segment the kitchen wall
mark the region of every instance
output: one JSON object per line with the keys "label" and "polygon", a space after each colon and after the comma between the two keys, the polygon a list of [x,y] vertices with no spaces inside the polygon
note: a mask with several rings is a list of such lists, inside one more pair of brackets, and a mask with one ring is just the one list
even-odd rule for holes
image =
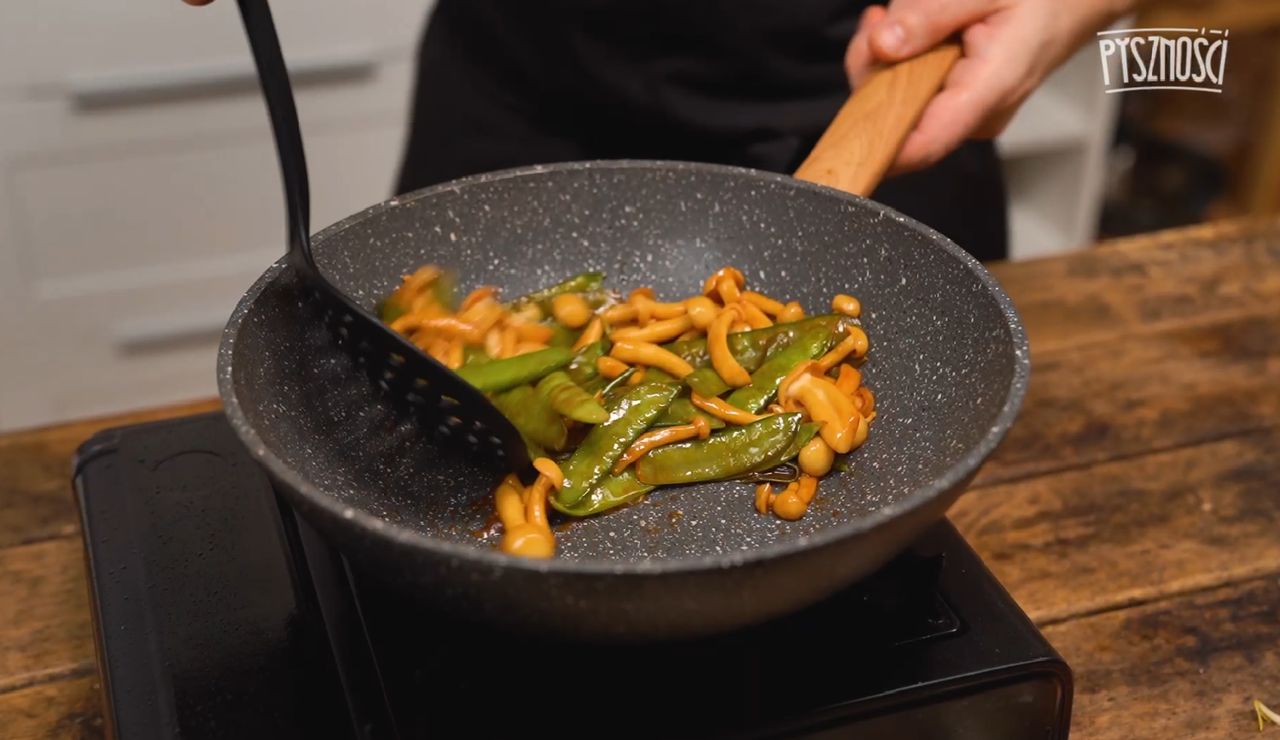
{"label": "kitchen wall", "polygon": [[[225,318],[242,292],[284,249],[282,197],[268,125],[234,3],[226,0],[195,9],[175,0],[117,3],[46,0],[0,4],[0,348],[0,430],[214,395],[214,352]],[[403,139],[415,46],[432,0],[372,0],[344,3],[287,1],[272,5],[294,79],[311,172],[314,226],[319,228],[390,195]],[[1018,259],[1075,247],[1090,240],[1109,123],[1097,85],[1096,60],[1088,50],[1033,99],[1002,142],[1014,188],[1014,251]]]}

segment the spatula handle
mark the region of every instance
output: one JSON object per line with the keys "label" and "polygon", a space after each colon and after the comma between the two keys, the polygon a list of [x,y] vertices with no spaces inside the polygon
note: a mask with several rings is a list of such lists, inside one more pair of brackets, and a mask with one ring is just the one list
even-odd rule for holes
{"label": "spatula handle", "polygon": [[795,173],[796,178],[836,188],[856,195],[869,196],[882,180],[929,101],[940,88],[951,68],[961,55],[960,44],[948,42],[918,56],[878,70],[851,94],[806,159]]}
{"label": "spatula handle", "polygon": [[246,34],[256,65],[275,140],[285,196],[290,247],[289,256],[296,266],[301,267],[300,261],[319,276],[309,242],[310,216],[309,186],[305,154],[291,84],[267,0],[237,0]]}

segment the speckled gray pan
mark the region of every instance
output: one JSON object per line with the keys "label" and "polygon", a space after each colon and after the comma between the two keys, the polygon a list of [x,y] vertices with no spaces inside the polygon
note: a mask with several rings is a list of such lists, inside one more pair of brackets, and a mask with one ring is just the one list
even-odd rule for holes
{"label": "speckled gray pan", "polygon": [[303,516],[363,569],[432,603],[508,627],[595,639],[639,640],[695,636],[745,625],[807,606],[879,567],[945,512],[1015,420],[1030,367],[1023,329],[1005,294],[977,262],[937,233],[873,202],[773,174],[717,166],[658,162],[602,162],[521,169],[470,178],[379,204],[321,232],[314,243],[321,269],[368,307],[397,284],[400,275],[426,262],[457,268],[465,288],[493,283],[511,297],[587,269],[602,270],[616,289],[652,284],[661,296],[689,296],[709,273],[728,263],[743,269],[752,287],[779,298],[800,300],[810,313],[825,311],[833,294],[850,292],[862,301],[871,348],[863,377],[876,394],[879,414],[867,443],[851,456],[851,469],[823,480],[815,506],[803,520],[790,524],[754,512],[751,486],[728,483],[659,490],[642,504],[574,523],[558,532],[559,556],[551,561],[518,560],[494,551],[494,541],[477,536],[491,514],[492,478],[434,447],[411,420],[400,418],[303,310],[291,272],[278,262],[252,286],[228,323],[219,361],[219,388],[234,428]]}

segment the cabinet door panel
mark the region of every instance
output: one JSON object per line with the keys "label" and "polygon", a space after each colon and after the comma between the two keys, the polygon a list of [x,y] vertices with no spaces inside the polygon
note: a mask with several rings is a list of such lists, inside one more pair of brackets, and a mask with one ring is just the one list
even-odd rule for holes
{"label": "cabinet door panel", "polygon": [[[77,99],[116,80],[147,79],[165,73],[176,79],[186,76],[194,80],[212,69],[249,69],[251,60],[234,0],[220,0],[205,8],[193,8],[178,0],[153,0],[146,2],[85,2],[78,0],[0,3],[0,25],[6,41],[0,45],[0,93],[8,95],[68,96]],[[402,54],[412,48],[432,4],[423,0],[363,0],[359,2],[312,2],[285,0],[270,3],[287,61],[291,62],[324,56],[338,48],[374,48],[381,54]]]}

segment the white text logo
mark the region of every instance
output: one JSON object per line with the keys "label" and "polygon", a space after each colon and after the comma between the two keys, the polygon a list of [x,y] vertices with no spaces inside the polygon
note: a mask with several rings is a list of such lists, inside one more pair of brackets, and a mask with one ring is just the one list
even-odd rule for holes
{"label": "white text logo", "polygon": [[1106,93],[1169,89],[1221,93],[1227,57],[1229,31],[1224,29],[1166,28],[1150,28],[1102,31],[1097,34]]}

